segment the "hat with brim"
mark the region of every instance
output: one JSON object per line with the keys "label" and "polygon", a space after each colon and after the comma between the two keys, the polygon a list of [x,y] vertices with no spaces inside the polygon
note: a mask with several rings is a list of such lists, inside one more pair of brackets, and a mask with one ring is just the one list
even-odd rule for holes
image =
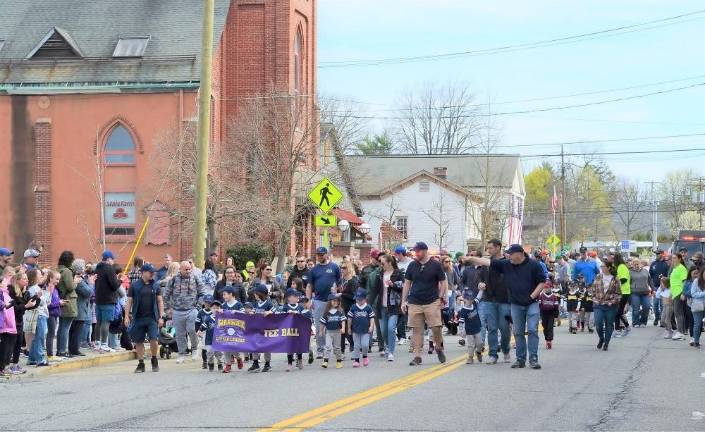
{"label": "hat with brim", "polygon": [[505,253],[509,254],[516,253],[524,253],[524,250],[522,246],[518,244],[511,244],[505,251]]}

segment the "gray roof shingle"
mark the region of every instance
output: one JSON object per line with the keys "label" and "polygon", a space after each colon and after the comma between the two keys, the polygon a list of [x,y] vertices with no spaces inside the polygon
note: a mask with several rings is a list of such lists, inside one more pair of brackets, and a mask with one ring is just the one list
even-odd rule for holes
{"label": "gray roof shingle", "polygon": [[[0,5],[0,40],[6,41],[0,52],[0,83],[34,84],[76,82],[105,83],[124,82],[131,83],[158,83],[199,81],[200,63],[202,11],[203,0],[1,0]],[[35,46],[56,26],[67,33],[84,55],[84,59],[66,60],[25,60]],[[112,54],[120,37],[136,37],[150,36],[143,58],[113,59]],[[215,14],[214,45],[218,44],[226,21],[230,2],[226,0],[215,0]]]}
{"label": "gray roof shingle", "polygon": [[[354,188],[359,195],[376,195],[382,190],[418,172],[423,170],[433,173],[436,167],[447,167],[447,180],[461,187],[470,189],[484,186],[489,181],[489,186],[511,188],[520,162],[520,157],[516,155],[508,155],[494,154],[488,157],[481,155],[456,155],[452,156],[436,155],[370,156],[346,156],[346,162],[355,179]],[[485,174],[489,163],[489,175]]]}

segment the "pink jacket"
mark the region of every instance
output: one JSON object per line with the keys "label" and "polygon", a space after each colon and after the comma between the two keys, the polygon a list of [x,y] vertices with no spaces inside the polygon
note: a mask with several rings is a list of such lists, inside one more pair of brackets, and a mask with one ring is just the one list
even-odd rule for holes
{"label": "pink jacket", "polygon": [[0,333],[16,334],[17,332],[15,320],[15,316],[14,307],[6,308],[11,300],[10,295],[8,289],[8,285],[7,281],[0,281],[0,292],[5,303],[0,308],[0,313],[2,313],[4,317],[3,323],[0,327]]}

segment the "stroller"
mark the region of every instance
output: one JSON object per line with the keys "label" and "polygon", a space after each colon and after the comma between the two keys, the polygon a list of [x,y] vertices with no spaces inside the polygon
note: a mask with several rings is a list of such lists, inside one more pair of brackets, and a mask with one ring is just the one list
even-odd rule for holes
{"label": "stroller", "polygon": [[160,358],[170,359],[172,352],[178,352],[178,347],[176,342],[175,333],[175,328],[171,324],[173,323],[169,322],[164,327],[160,329],[159,336],[158,340],[160,345]]}

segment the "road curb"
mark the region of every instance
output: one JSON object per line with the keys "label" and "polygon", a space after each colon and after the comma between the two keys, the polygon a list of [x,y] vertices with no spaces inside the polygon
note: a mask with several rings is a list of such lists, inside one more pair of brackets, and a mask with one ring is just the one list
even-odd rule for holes
{"label": "road curb", "polygon": [[135,358],[135,353],[131,351],[103,354],[82,358],[69,360],[55,363],[47,367],[40,367],[42,368],[32,367],[28,368],[28,372],[22,376],[31,377],[36,377],[76,370],[88,368],[136,359]]}

